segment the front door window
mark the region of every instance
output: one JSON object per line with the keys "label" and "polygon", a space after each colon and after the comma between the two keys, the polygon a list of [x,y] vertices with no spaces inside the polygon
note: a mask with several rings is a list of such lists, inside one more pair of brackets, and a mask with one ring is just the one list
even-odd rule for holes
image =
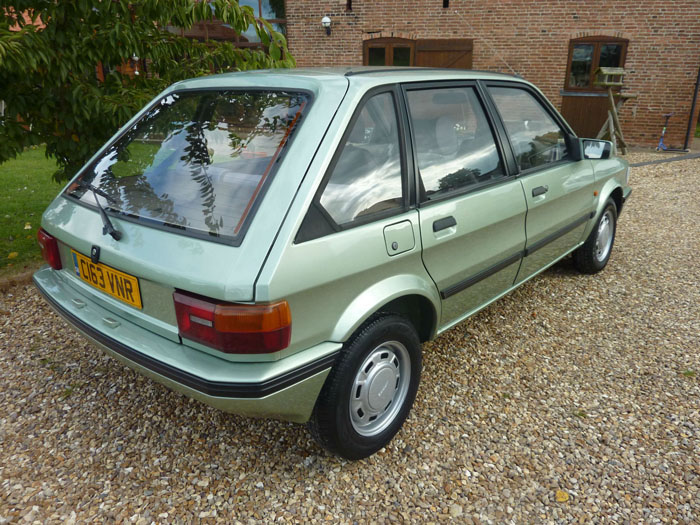
{"label": "front door window", "polygon": [[521,171],[544,166],[564,159],[567,155],[565,137],[566,133],[543,106],[527,91],[519,88],[501,87],[491,87],[489,90],[506,127],[519,167]]}

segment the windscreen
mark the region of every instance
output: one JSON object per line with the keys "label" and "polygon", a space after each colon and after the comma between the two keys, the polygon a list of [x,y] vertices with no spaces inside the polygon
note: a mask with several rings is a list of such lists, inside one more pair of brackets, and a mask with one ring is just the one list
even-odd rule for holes
{"label": "windscreen", "polygon": [[170,94],[153,107],[125,134],[110,147],[68,187],[67,194],[92,206],[97,198],[106,211],[175,229],[216,237],[233,238],[238,235],[308,101],[306,94],[266,91],[233,91],[192,91]]}

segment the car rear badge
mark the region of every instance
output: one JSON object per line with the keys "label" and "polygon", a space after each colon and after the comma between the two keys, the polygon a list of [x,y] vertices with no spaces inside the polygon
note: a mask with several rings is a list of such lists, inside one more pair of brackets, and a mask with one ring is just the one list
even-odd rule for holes
{"label": "car rear badge", "polygon": [[93,245],[91,249],[90,257],[92,262],[96,265],[99,261],[100,253],[100,247],[96,245]]}

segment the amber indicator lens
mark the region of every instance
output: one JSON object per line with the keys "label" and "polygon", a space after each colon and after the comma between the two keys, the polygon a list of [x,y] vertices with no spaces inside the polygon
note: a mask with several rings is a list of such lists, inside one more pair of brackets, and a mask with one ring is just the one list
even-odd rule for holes
{"label": "amber indicator lens", "polygon": [[267,304],[236,304],[219,302],[187,292],[177,291],[173,294],[180,336],[228,353],[254,354],[275,352],[288,347],[291,337],[291,314],[288,303],[284,301]]}

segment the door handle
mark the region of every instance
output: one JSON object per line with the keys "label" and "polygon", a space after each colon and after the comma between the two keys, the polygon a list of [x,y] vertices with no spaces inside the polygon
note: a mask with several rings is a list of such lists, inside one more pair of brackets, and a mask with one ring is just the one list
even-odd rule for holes
{"label": "door handle", "polygon": [[456,219],[452,216],[449,216],[444,218],[437,220],[433,222],[433,232],[437,232],[457,225]]}
{"label": "door handle", "polygon": [[548,186],[544,185],[546,186],[541,186],[537,187],[532,190],[532,196],[535,197],[545,194],[548,190]]}

